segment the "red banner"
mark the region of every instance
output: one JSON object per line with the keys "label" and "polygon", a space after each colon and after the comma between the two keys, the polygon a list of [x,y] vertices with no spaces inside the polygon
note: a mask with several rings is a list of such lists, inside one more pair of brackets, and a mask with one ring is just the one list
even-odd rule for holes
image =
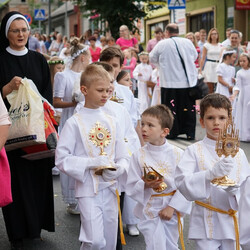
{"label": "red banner", "polygon": [[235,9],[238,10],[250,10],[250,0],[235,0]]}

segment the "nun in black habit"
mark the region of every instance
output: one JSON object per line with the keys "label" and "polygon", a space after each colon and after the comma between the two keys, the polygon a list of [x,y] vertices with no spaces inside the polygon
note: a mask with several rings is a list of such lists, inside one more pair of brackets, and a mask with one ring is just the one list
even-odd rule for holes
{"label": "nun in black habit", "polygon": [[[2,209],[7,233],[12,245],[12,249],[21,249],[22,245],[22,240],[26,238],[40,238],[41,228],[54,233],[54,215],[53,186],[51,169],[53,165],[50,158],[30,161],[20,157],[25,153],[20,149],[7,152],[11,171],[11,179],[13,202]],[[52,103],[52,93],[49,68],[43,55],[37,52],[31,51],[26,48],[30,29],[29,25],[25,17],[18,12],[10,12],[5,15],[2,21],[0,29],[0,89],[7,108],[10,108],[6,96],[14,90],[19,88],[22,78],[26,77],[34,82],[42,96]]]}

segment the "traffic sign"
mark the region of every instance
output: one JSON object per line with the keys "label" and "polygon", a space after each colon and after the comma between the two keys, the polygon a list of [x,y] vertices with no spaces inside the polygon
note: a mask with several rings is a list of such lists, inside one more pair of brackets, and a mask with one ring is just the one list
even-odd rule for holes
{"label": "traffic sign", "polygon": [[45,9],[35,9],[34,12],[34,20],[41,21],[45,20]]}
{"label": "traffic sign", "polygon": [[186,0],[168,0],[168,7],[170,10],[177,9],[185,9],[186,7]]}
{"label": "traffic sign", "polygon": [[24,15],[27,20],[30,26],[32,23],[32,18],[30,14],[24,14]]}

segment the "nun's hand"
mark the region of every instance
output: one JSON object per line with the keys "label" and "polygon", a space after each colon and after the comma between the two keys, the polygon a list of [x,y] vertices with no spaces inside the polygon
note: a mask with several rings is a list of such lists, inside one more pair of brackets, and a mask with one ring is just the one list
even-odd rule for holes
{"label": "nun's hand", "polygon": [[13,77],[11,81],[7,84],[9,88],[11,91],[12,92],[14,90],[18,90],[21,83],[22,79],[21,77],[20,77],[17,76]]}

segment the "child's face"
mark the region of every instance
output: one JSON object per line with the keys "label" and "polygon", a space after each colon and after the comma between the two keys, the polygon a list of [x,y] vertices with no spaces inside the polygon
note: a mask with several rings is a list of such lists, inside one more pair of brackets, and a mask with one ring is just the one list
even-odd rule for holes
{"label": "child's face", "polygon": [[243,69],[247,69],[249,66],[249,62],[246,56],[241,56],[239,60],[240,65]]}
{"label": "child's face", "polygon": [[65,66],[62,64],[56,64],[54,68],[54,73],[56,74],[58,72],[62,72],[63,71]]}
{"label": "child's face", "polygon": [[125,58],[129,58],[127,59],[131,58],[131,51],[126,49],[126,50],[123,51]]}
{"label": "child's face", "polygon": [[235,53],[231,55],[230,60],[230,64],[232,64],[233,65],[236,59],[236,54]]}
{"label": "child's face", "polygon": [[119,57],[113,57],[111,60],[106,62],[107,63],[111,65],[114,69],[114,78],[116,79],[118,75],[121,70],[120,59]]}
{"label": "child's face", "polygon": [[81,60],[83,64],[83,67],[85,67],[90,63],[91,55],[89,50],[87,50],[85,54],[82,54],[82,60]]}
{"label": "child's face", "polygon": [[146,64],[148,63],[148,59],[149,60],[147,55],[141,55],[140,58],[140,62]]}
{"label": "child's face", "polygon": [[144,141],[158,146],[164,144],[166,135],[169,133],[169,129],[167,128],[162,128],[160,123],[158,119],[155,117],[147,115],[143,115],[141,121],[141,130],[142,136]]}
{"label": "child's face", "polygon": [[111,79],[110,84],[109,94],[108,98],[110,98],[112,96],[114,89],[114,79],[115,81],[114,75],[114,71],[112,72],[108,72],[110,76]]}
{"label": "child's face", "polygon": [[96,109],[100,107],[104,106],[108,99],[108,97],[110,86],[110,80],[104,79],[97,79],[97,80],[91,83],[90,86],[81,86],[81,90],[84,95],[85,95],[85,107],[92,109]]}
{"label": "child's face", "polygon": [[205,112],[203,119],[201,117],[200,119],[200,123],[202,127],[206,129],[206,131],[207,137],[213,140],[216,140],[219,134],[219,131],[224,128],[224,126],[226,123],[228,119],[228,112],[226,109],[222,108],[219,109],[211,107],[208,107],[206,111]]}
{"label": "child's face", "polygon": [[131,89],[132,89],[132,82],[130,76],[130,74],[128,73],[126,74],[125,74],[123,78],[119,80],[119,82],[118,83],[122,85],[127,86]]}

